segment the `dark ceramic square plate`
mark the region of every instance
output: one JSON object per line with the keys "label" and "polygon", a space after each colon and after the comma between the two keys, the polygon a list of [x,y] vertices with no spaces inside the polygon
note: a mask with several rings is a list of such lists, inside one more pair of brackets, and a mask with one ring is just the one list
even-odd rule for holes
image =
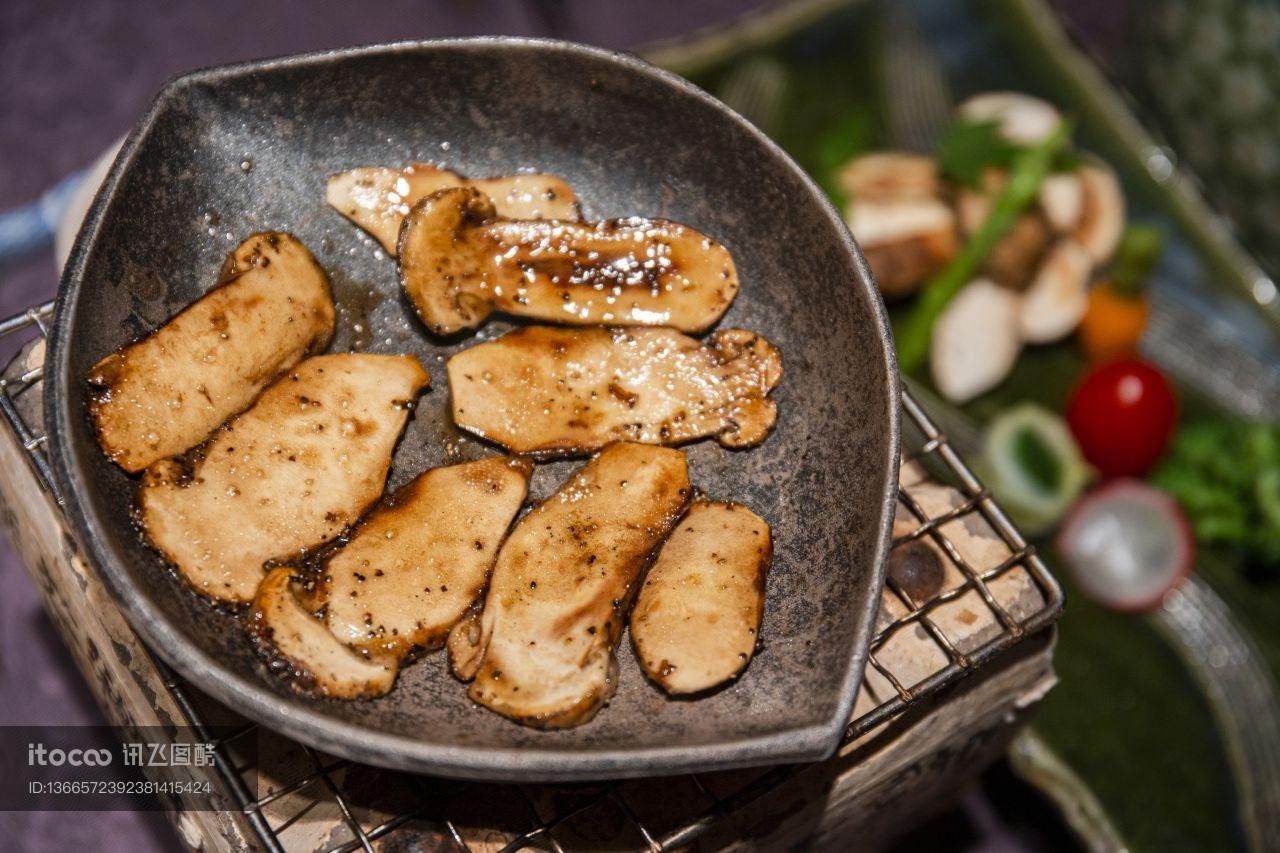
{"label": "dark ceramic square plate", "polygon": [[[898,388],[885,316],[865,264],[836,212],[789,158],[746,122],[696,88],[633,58],[567,44],[506,38],[376,46],[195,72],[167,86],[125,145],[92,210],[63,278],[52,341],[47,409],[54,466],[79,538],[137,632],[184,676],[235,709],[293,737],[355,760],[441,775],[510,780],[561,780],[649,775],[825,757],[837,744],[858,687],[877,604],[896,487]],[[99,453],[86,420],[84,375],[97,359],[162,322],[209,287],[225,253],[251,232],[277,228],[298,234],[328,270],[339,306],[339,328],[332,349],[416,353],[434,378],[395,456],[391,479],[397,485],[430,466],[496,452],[451,427],[443,361],[449,354],[511,328],[494,321],[473,338],[443,343],[427,335],[400,294],[393,262],[323,201],[327,175],[353,166],[433,160],[476,177],[534,168],[563,175],[581,195],[588,218],[649,214],[684,221],[720,239],[735,255],[744,288],[721,325],[755,329],[779,346],[786,362],[777,431],[759,448],[734,453],[708,441],[687,447],[693,481],[712,497],[744,502],[772,522],[777,542],[759,653],[737,683],[698,701],[671,701],[643,677],[624,636],[617,695],[590,724],[555,733],[526,729],[471,704],[437,653],[406,669],[391,695],[364,703],[339,703],[295,695],[258,665],[236,616],[217,612],[183,586],[139,537],[129,517],[136,484]],[[577,462],[539,465],[531,496],[545,497]]]}

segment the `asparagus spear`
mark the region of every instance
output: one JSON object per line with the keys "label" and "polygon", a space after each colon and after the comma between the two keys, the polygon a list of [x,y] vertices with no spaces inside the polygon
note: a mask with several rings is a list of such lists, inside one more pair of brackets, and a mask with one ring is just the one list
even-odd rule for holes
{"label": "asparagus spear", "polygon": [[1022,213],[1036,200],[1041,184],[1050,172],[1059,152],[1065,147],[1070,135],[1070,125],[1065,120],[1044,140],[1019,152],[1011,162],[1009,178],[986,219],[947,267],[926,284],[910,313],[895,331],[900,372],[907,374],[919,369],[928,355],[933,325],[953,298],[972,278],[985,259]]}

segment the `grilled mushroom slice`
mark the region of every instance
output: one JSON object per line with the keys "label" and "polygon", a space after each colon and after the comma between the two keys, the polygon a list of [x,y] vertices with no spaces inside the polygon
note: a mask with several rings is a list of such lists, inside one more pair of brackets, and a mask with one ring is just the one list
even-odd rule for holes
{"label": "grilled mushroom slice", "polygon": [[772,542],[769,524],[745,507],[733,503],[696,502],[668,539],[647,575],[630,616],[631,637],[644,672],[670,694],[689,694],[707,690],[735,678],[748,664],[755,648],[764,605],[766,577],[772,556]]}
{"label": "grilled mushroom slice", "polygon": [[482,615],[484,609],[482,600],[478,599],[463,615],[450,631],[446,640],[446,649],[452,671],[460,680],[467,681],[473,679],[481,661],[483,649],[480,644]]}
{"label": "grilled mushroom slice", "polygon": [[759,335],[738,329],[716,332],[705,344],[670,329],[575,329],[535,326],[522,328],[453,356],[447,363],[454,418],[459,427],[496,442],[514,452],[548,456],[590,452],[618,439],[655,444],[677,444],[704,436],[714,436],[725,446],[750,446],[763,440],[776,422],[776,405],[769,395],[782,377],[781,354]]}
{"label": "grilled mushroom slice", "polygon": [[1078,174],[1082,185],[1083,199],[1081,216],[1073,235],[1089,254],[1095,265],[1102,265],[1112,257],[1122,236],[1125,226],[1125,200],[1116,175],[1109,167],[1098,161],[1080,167]]}
{"label": "grilled mushroom slice", "polygon": [[1046,256],[1024,296],[1019,311],[1019,323],[1024,341],[1032,343],[1049,343],[1063,338],[1076,328],[1086,311],[1088,300],[1088,286],[1092,263],[1090,255],[1080,244],[1069,238],[1063,238],[1054,245]]}
{"label": "grilled mushroom slice", "polygon": [[322,621],[299,601],[294,589],[297,579],[292,568],[285,566],[271,570],[262,581],[254,598],[248,630],[256,650],[273,672],[289,678],[297,688],[331,698],[352,699],[368,698],[385,694],[392,688],[398,671],[398,661],[394,655],[365,656],[349,648],[331,634]]}
{"label": "grilled mushroom slice", "polygon": [[1017,291],[1023,291],[1031,285],[1035,274],[1050,248],[1053,236],[1045,217],[1037,211],[1030,211],[1018,217],[1009,231],[996,244],[983,262],[981,268],[982,274],[1002,285]]}
{"label": "grilled mushroom slice", "polygon": [[955,214],[945,200],[936,162],[931,158],[905,152],[881,151],[864,155],[852,160],[842,168],[839,177],[841,188],[849,200],[846,221],[864,253],[880,290],[888,299],[908,295],[948,264],[958,250]]}
{"label": "grilled mushroom slice", "polygon": [[1079,223],[1083,214],[1084,200],[1084,191],[1083,182],[1079,175],[1073,172],[1063,172],[1049,175],[1042,183],[1038,196],[1038,205],[1049,225],[1058,233],[1070,233]]}
{"label": "grilled mushroom slice", "polygon": [[553,219],[576,220],[580,218],[578,200],[575,193],[561,177],[550,174],[520,174],[482,179],[468,179],[454,172],[427,163],[415,163],[400,169],[377,167],[363,167],[333,175],[328,182],[326,200],[337,211],[378,240],[389,254],[395,255],[401,224],[413,205],[433,192],[452,187],[473,187],[491,197],[500,216],[516,219]]}
{"label": "grilled mushroom slice", "polygon": [[268,388],[252,407],[219,430],[188,459],[163,460],[146,470],[139,493],[139,517],[153,544],[197,591],[231,603],[250,601],[263,576],[263,564],[270,559],[294,557],[339,535],[381,495],[393,450],[413,401],[430,379],[413,356],[342,354],[309,358]]}
{"label": "grilled mushroom slice", "polygon": [[920,197],[890,201],[852,200],[846,212],[846,221],[864,253],[880,290],[888,299],[911,294],[952,260],[959,248],[955,215],[950,207],[940,199]]}
{"label": "grilled mushroom slice", "polygon": [[399,489],[362,521],[352,539],[325,564],[321,573],[325,616],[330,631],[344,643],[370,653],[389,653],[400,659],[413,650],[437,648],[481,592],[503,538],[525,498],[532,467],[527,461],[497,457],[431,469]]}
{"label": "grilled mushroom slice", "polygon": [[103,451],[126,471],[137,472],[160,459],[185,452],[201,442],[225,420],[245,409],[271,381],[309,354],[323,350],[332,336],[335,313],[327,276],[306,247],[293,236],[275,231],[251,236],[227,257],[215,288],[146,337],[111,354],[94,366],[87,377],[91,390],[89,412]]}
{"label": "grilled mushroom slice", "polygon": [[481,325],[493,310],[568,325],[625,325],[670,326],[689,332],[702,332],[723,316],[740,288],[733,260],[725,248],[692,228],[666,220],[636,218],[585,223],[556,220],[521,220],[501,218],[490,198],[475,188],[451,188],[426,197],[411,209],[400,232],[399,271],[407,295],[430,330],[442,336]]}
{"label": "grilled mushroom slice", "polygon": [[876,151],[855,158],[842,166],[836,178],[845,197],[869,201],[894,201],[917,198],[937,199],[943,192],[936,160],[931,157],[900,151]]}
{"label": "grilled mushroom slice", "polygon": [[615,649],[634,582],[651,554],[686,509],[691,491],[683,452],[633,443],[616,443],[606,448],[565,482],[558,491],[520,520],[499,553],[480,619],[480,630],[473,633],[467,619],[457,625],[450,640],[457,674],[475,670],[469,696],[475,701],[520,723],[541,728],[563,728],[588,721],[616,688]]}

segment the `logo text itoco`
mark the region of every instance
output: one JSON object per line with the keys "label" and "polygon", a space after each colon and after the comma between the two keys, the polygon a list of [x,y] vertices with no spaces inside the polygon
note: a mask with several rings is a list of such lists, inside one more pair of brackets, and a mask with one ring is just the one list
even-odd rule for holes
{"label": "logo text itoco", "polygon": [[77,749],[64,750],[56,748],[48,750],[43,743],[28,743],[28,766],[106,766],[112,763],[112,752],[107,749]]}

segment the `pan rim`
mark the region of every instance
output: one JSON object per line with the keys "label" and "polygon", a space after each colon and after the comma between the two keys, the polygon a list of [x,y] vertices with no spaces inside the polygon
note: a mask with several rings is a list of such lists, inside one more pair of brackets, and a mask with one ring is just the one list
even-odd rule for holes
{"label": "pan rim", "polygon": [[[87,214],[61,278],[49,343],[49,392],[43,398],[52,469],[62,507],[70,519],[79,549],[93,564],[127,620],[153,653],[210,695],[269,728],[351,760],[392,768],[466,779],[516,781],[582,781],[714,770],[770,763],[822,759],[834,752],[841,740],[861,684],[883,583],[897,497],[900,436],[900,383],[888,316],[864,257],[836,208],[792,158],[747,120],[692,83],[630,54],[556,39],[486,36],[408,41],[325,50],[199,69],[170,79],[129,134]],[[679,90],[726,117],[802,181],[813,203],[819,204],[853,263],[857,280],[879,336],[885,373],[884,403],[889,447],[871,575],[872,594],[868,596],[841,681],[842,698],[825,722],[699,745],[577,750],[561,745],[547,747],[453,746],[370,729],[302,706],[227,667],[195,646],[162,612],[142,596],[101,532],[107,523],[78,496],[89,490],[70,445],[74,429],[70,400],[79,387],[70,375],[70,336],[89,257],[98,244],[107,211],[152,125],[177,93],[203,82],[382,55],[481,49],[544,52],[585,56],[609,62]]]}

